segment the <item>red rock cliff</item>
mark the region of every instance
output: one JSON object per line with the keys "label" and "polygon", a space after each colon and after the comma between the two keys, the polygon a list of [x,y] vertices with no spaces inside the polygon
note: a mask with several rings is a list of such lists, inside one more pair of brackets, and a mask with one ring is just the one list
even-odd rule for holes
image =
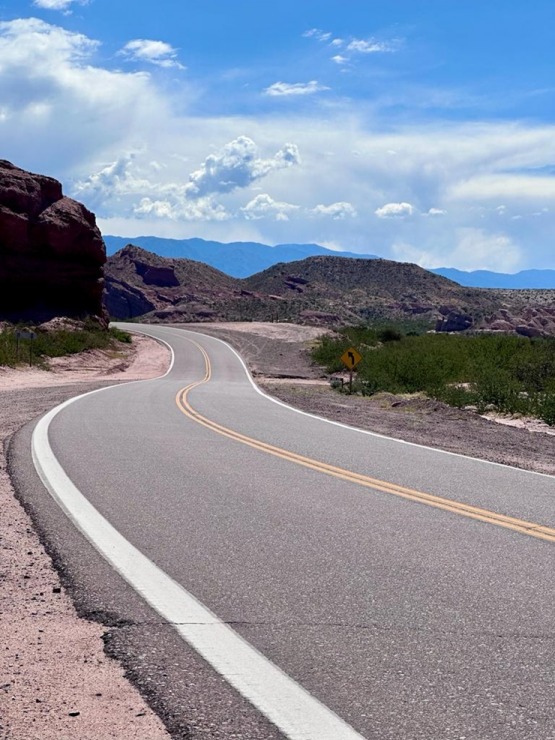
{"label": "red rock cliff", "polygon": [[102,315],[103,266],[106,260],[105,247],[93,214],[78,202],[63,196],[61,184],[54,179],[24,171],[4,160],[0,160],[0,318],[12,320],[27,320],[42,321],[61,315],[69,316]]}

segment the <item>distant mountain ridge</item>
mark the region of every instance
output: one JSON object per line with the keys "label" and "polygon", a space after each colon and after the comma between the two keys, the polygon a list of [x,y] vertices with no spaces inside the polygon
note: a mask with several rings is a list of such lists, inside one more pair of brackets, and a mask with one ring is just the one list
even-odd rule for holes
{"label": "distant mountain ridge", "polygon": [[503,289],[555,289],[555,270],[549,269],[534,269],[521,271],[514,274],[500,273],[484,270],[466,272],[451,268],[441,267],[429,271],[455,281],[463,286],[472,287]]}
{"label": "distant mountain ridge", "polygon": [[[377,259],[378,255],[335,251],[316,244],[281,244],[272,246],[256,242],[235,242],[225,243],[198,238],[182,239],[171,239],[152,236],[122,237],[108,235],[104,237],[108,255],[112,255],[127,245],[132,244],[166,258],[184,258],[202,262],[237,278],[246,278],[279,263],[287,263],[313,256],[329,256],[355,258]],[[470,271],[462,271],[454,268],[440,267],[428,271],[449,279],[465,287],[508,289],[555,289],[555,269],[538,269],[526,270],[513,274],[498,273],[484,270]]]}
{"label": "distant mountain ridge", "polygon": [[225,243],[197,238],[179,240],[151,236],[129,237],[108,236],[103,236],[109,257],[129,244],[134,245],[165,258],[182,258],[202,262],[236,278],[245,278],[262,271],[278,263],[296,261],[313,256],[335,256],[373,259],[375,255],[339,252],[314,244],[281,244],[273,246],[255,242],[235,242]]}

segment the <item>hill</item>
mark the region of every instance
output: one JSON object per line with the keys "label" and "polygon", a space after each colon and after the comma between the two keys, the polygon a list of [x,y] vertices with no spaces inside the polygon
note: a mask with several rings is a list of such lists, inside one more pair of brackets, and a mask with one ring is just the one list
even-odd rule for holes
{"label": "hill", "polygon": [[[224,243],[196,238],[179,240],[147,236],[130,238],[104,235],[108,255],[112,255],[129,243],[166,258],[183,258],[203,262],[236,278],[247,277],[280,262],[288,262],[303,259],[310,256],[322,255],[337,256],[337,252],[315,244],[281,244],[273,246],[255,242],[236,242]],[[340,252],[340,256],[356,258],[362,256],[351,252]],[[374,255],[363,255],[371,259]]]}
{"label": "hill", "polygon": [[492,291],[464,288],[445,278],[433,274],[415,265],[378,259],[347,259],[335,256],[316,256],[289,263],[281,263],[246,279],[236,279],[205,264],[187,259],[166,259],[138,247],[129,245],[108,259],[106,267],[106,305],[111,317],[124,319],[141,316],[144,320],[158,322],[185,321],[290,321],[318,325],[338,325],[374,319],[389,320],[422,320],[442,330],[455,331],[478,325],[502,310],[505,323],[510,317],[511,300]]}
{"label": "hill", "polygon": [[[146,236],[130,238],[106,235],[104,239],[108,255],[112,255],[125,246],[130,243],[166,258],[184,258],[203,262],[232,276],[239,278],[248,277],[281,262],[297,261],[312,256],[338,256],[359,259],[375,259],[377,255],[331,250],[316,244],[281,244],[272,246],[256,242],[237,242],[225,243],[194,238],[180,240]],[[433,269],[429,271],[467,287],[526,289],[555,289],[555,270],[527,270],[514,274],[506,274],[482,270],[466,272],[452,268],[442,267]]]}

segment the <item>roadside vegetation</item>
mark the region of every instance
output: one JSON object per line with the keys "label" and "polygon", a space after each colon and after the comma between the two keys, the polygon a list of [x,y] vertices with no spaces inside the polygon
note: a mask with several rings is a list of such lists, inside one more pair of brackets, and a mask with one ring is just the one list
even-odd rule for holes
{"label": "roadside vegetation", "polygon": [[[59,357],[94,349],[109,350],[116,350],[119,343],[131,343],[131,335],[116,328],[105,329],[92,320],[86,320],[80,328],[73,329],[67,328],[43,330],[29,325],[19,325],[3,324],[0,333],[0,366],[15,366],[29,364],[31,358],[33,364],[46,367],[48,358]],[[25,338],[30,333],[35,335],[34,339]]]}
{"label": "roadside vegetation", "polygon": [[334,337],[323,337],[313,351],[313,360],[327,369],[331,373],[345,370],[339,357],[351,346],[356,347],[363,358],[357,370],[353,391],[367,396],[382,391],[394,393],[424,393],[428,396],[458,407],[474,407],[481,413],[489,410],[510,414],[518,414],[540,418],[551,426],[555,426],[555,338],[533,338],[496,334],[463,335],[445,334],[430,334],[413,330],[407,334],[401,326],[348,327],[342,330]]}

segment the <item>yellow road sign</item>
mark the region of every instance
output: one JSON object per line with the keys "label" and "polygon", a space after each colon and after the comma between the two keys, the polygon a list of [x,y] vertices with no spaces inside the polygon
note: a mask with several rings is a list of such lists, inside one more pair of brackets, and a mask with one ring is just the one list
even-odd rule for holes
{"label": "yellow road sign", "polygon": [[345,351],[341,357],[341,359],[344,364],[349,370],[353,370],[360,362],[362,360],[362,356],[360,354],[355,348],[351,347]]}

